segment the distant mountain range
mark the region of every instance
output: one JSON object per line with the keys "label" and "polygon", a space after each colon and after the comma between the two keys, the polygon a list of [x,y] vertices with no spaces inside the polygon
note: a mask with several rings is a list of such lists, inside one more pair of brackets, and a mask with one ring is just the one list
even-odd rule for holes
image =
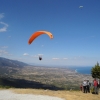
{"label": "distant mountain range", "polygon": [[29,64],[25,63],[15,60],[8,59],[6,58],[0,57],[0,67],[12,67],[16,68],[17,66],[17,68],[27,66],[29,66]]}

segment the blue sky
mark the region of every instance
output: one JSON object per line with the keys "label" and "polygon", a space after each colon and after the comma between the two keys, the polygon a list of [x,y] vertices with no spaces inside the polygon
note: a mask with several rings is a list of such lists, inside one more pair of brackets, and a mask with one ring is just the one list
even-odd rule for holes
{"label": "blue sky", "polygon": [[[67,66],[71,65],[76,66],[93,66],[98,62],[96,61],[100,62],[100,0],[0,0],[0,55],[1,57],[5,57],[11,59],[22,61],[30,64],[49,65],[54,65]],[[34,32],[38,31],[41,30],[45,30],[50,32],[53,34],[54,38],[51,40],[46,34],[42,35],[35,40],[31,45],[28,45],[28,41],[30,37]],[[43,60],[41,61],[38,60],[39,55],[42,55]],[[80,9],[79,6],[84,6]]]}

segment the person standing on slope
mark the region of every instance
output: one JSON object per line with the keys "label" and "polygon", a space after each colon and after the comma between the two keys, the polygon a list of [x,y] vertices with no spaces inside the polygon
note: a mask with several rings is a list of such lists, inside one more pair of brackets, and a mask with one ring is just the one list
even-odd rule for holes
{"label": "person standing on slope", "polygon": [[83,82],[83,89],[84,91],[82,92],[87,93],[87,81],[85,79]]}
{"label": "person standing on slope", "polygon": [[90,93],[90,83],[88,79],[87,82],[87,92]]}
{"label": "person standing on slope", "polygon": [[98,83],[96,79],[95,78],[93,83],[94,87],[94,93],[97,94],[98,94]]}

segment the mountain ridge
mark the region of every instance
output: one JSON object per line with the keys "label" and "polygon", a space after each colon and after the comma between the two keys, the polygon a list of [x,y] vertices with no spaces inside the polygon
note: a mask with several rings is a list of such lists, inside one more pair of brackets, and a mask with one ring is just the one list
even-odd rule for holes
{"label": "mountain ridge", "polygon": [[0,58],[0,67],[20,67],[29,66],[29,64],[16,60],[12,60],[7,58],[1,57]]}

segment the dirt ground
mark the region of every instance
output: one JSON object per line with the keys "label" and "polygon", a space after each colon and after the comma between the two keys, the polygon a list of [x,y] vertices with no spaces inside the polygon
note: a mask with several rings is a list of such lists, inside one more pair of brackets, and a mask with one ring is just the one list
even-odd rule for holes
{"label": "dirt ground", "polygon": [[88,93],[84,93],[81,91],[53,91],[49,90],[35,89],[12,89],[13,92],[21,94],[34,94],[45,95],[54,96],[58,97],[63,98],[66,100],[100,100],[100,92],[97,96],[97,94]]}

